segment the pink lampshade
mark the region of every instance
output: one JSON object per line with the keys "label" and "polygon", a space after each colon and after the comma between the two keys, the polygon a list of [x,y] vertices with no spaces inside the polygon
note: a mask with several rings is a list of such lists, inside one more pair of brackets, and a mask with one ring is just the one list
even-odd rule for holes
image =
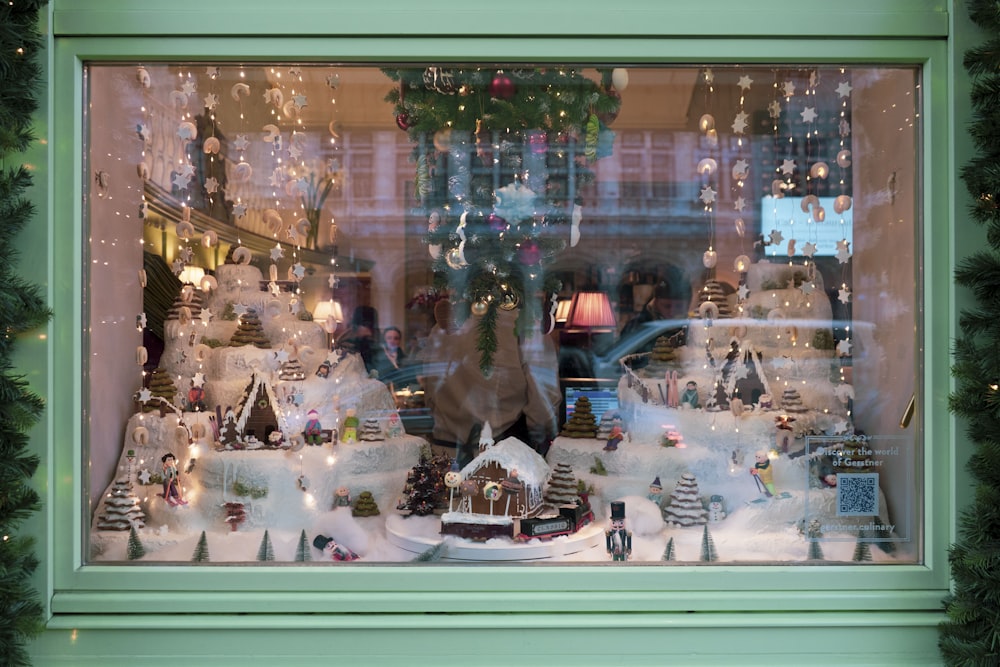
{"label": "pink lampshade", "polygon": [[603,292],[577,292],[573,297],[566,326],[570,329],[589,329],[614,328],[616,324],[616,319],[607,294]]}

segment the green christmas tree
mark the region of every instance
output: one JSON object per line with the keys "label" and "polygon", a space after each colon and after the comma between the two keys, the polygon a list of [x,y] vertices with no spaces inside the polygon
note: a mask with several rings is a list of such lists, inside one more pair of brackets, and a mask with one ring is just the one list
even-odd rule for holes
{"label": "green christmas tree", "polygon": [[356,499],[352,511],[352,515],[361,517],[376,516],[380,514],[376,501],[370,491],[362,491]]}
{"label": "green christmas tree", "polygon": [[581,396],[575,401],[573,411],[563,428],[561,435],[574,438],[595,438],[597,434],[597,425],[596,418],[592,411],[590,400],[587,396]]}
{"label": "green christmas tree", "polygon": [[131,525],[127,545],[127,560],[136,560],[143,557],[146,552],[144,547],[140,539],[135,525]]}
{"label": "green christmas tree", "polygon": [[673,537],[668,539],[668,540],[661,558],[662,561],[675,561],[676,559],[674,541]]}
{"label": "green christmas tree", "polygon": [[275,560],[275,556],[268,530],[265,530],[257,554],[257,561],[265,561],[269,562]]}
{"label": "green christmas tree", "polygon": [[192,562],[209,562],[210,558],[206,533],[203,529],[196,545],[192,558]]}
{"label": "green christmas tree", "polygon": [[714,541],[708,529],[708,525],[705,524],[703,531],[700,560],[704,562],[716,562],[718,559],[718,555],[715,548]]}
{"label": "green christmas tree", "polygon": [[540,269],[571,241],[574,216],[580,214],[584,186],[593,181],[592,163],[612,150],[613,134],[608,127],[620,109],[621,97],[612,87],[611,70],[602,71],[595,81],[578,68],[504,68],[429,67],[383,70],[397,84],[385,98],[393,104],[397,124],[411,138],[416,169],[414,189],[428,221],[427,240],[434,252],[435,287],[455,294],[479,319],[477,326],[480,367],[485,374],[491,371],[497,344],[496,329],[499,308],[518,309],[518,332],[528,331],[543,316],[542,301],[533,297],[540,292],[551,294],[560,289],[557,277]]}
{"label": "green christmas tree", "polygon": [[255,309],[249,308],[239,319],[238,325],[230,340],[229,345],[233,347],[238,347],[248,345],[252,345],[261,349],[270,349],[271,345],[265,333],[259,316]]}
{"label": "green christmas tree", "polygon": [[860,534],[856,543],[852,558],[852,561],[857,562],[868,562],[872,561],[872,556],[869,544],[865,535]]}
{"label": "green christmas tree", "polygon": [[440,561],[445,551],[445,543],[443,541],[437,543],[432,547],[417,555],[413,560],[413,562],[435,562]]}
{"label": "green christmas tree", "polygon": [[308,562],[312,560],[310,548],[311,549],[306,532],[303,528],[300,535],[297,546],[294,559],[295,562]]}

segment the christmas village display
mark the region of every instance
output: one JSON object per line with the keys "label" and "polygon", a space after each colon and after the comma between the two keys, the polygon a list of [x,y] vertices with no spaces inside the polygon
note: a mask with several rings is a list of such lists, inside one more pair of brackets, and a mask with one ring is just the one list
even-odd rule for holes
{"label": "christmas village display", "polygon": [[[701,257],[707,277],[697,289],[684,330],[658,338],[651,351],[621,358],[616,407],[597,415],[587,397],[579,399],[544,453],[514,436],[494,441],[489,422],[480,423],[479,452],[465,465],[403,429],[390,388],[367,370],[360,353],[330,346],[323,324],[302,316],[299,294],[281,287],[275,264],[285,249],[276,243],[267,279],[247,246],[232,246],[224,263],[197,284],[182,283],[164,323],[164,350],[136,392],[114,477],[93,511],[90,547],[93,561],[296,562],[397,562],[415,560],[760,562],[863,561],[892,558],[893,532],[876,474],[892,455],[853,430],[853,388],[845,371],[853,340],[832,337],[833,312],[825,288],[806,242],[801,256],[777,234],[747,239],[747,253],[734,258],[739,287],[732,295],[721,289],[712,272],[721,258],[711,245]],[[437,288],[474,320],[482,374],[493,369],[498,311],[515,311],[519,333],[545,322],[559,286],[543,268],[580,239],[584,188],[594,179],[594,164],[614,148],[613,125],[629,78],[624,69],[602,70],[595,79],[569,68],[471,69],[430,67],[387,71],[396,124],[414,140],[415,192],[427,217],[427,240]],[[714,225],[718,163],[707,156],[697,168],[707,220]],[[187,244],[198,234],[186,207],[176,233]],[[731,170],[742,189],[750,169],[747,156],[738,156]],[[792,189],[794,171],[773,180],[776,196]],[[709,148],[718,137],[714,118],[701,118]],[[747,111],[735,110],[734,135],[743,135]],[[850,196],[842,194],[835,214],[850,208]],[[140,345],[134,355],[142,368],[149,352]],[[302,242],[314,237],[314,225],[302,225]],[[837,248],[842,265],[851,261],[846,244]],[[843,304],[851,299],[847,279],[839,289]],[[289,282],[302,278],[297,264],[289,270]],[[790,90],[775,112],[786,114]],[[736,85],[744,91],[753,84],[746,76]]]}

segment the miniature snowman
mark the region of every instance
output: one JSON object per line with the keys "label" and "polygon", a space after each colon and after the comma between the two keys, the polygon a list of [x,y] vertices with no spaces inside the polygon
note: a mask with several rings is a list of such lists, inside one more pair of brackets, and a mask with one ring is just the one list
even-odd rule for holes
{"label": "miniature snowman", "polygon": [[708,506],[708,521],[714,523],[719,522],[727,517],[724,507],[724,501],[723,496],[716,494],[711,496]]}

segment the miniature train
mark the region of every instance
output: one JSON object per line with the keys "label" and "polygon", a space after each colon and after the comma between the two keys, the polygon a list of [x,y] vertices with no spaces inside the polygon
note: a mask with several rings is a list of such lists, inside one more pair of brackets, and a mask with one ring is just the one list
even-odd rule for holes
{"label": "miniature train", "polygon": [[519,523],[519,532],[514,538],[520,540],[528,540],[538,538],[550,538],[573,533],[594,520],[594,514],[588,502],[571,505],[567,504],[558,506],[558,514],[541,516],[521,519]]}

